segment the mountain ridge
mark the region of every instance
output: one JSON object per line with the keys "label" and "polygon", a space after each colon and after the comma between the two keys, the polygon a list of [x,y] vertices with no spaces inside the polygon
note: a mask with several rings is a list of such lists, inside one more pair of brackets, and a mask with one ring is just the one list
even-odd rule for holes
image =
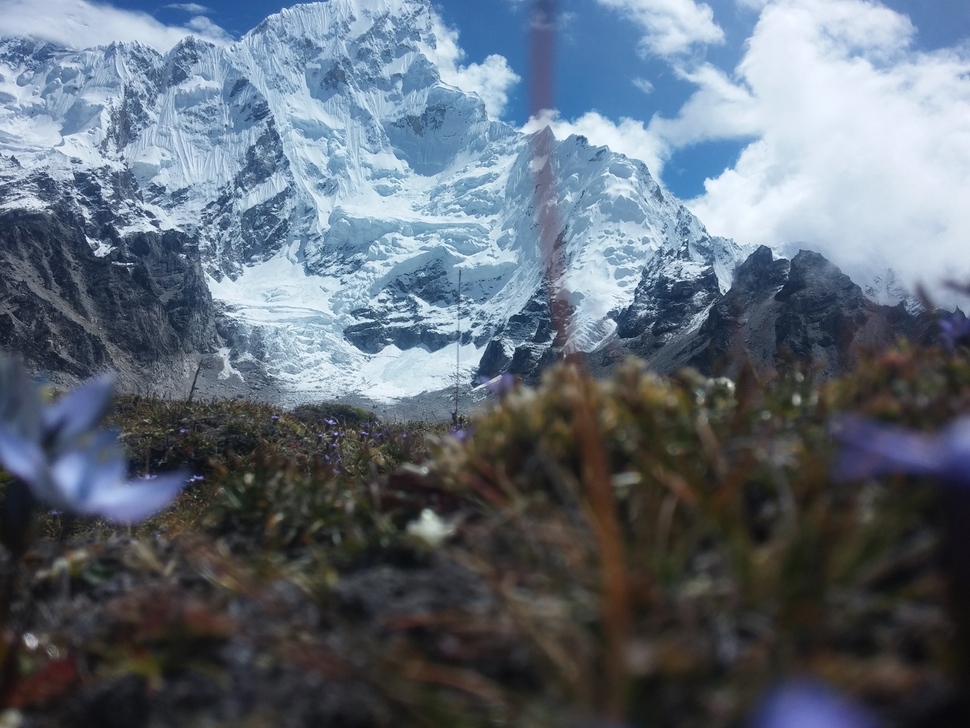
{"label": "mountain ridge", "polygon": [[709,310],[731,287],[733,271],[755,249],[708,234],[700,221],[653,179],[645,165],[575,136],[547,140],[551,154],[535,159],[535,137],[489,117],[481,99],[443,82],[434,60],[441,24],[428,0],[334,0],[295,6],[270,17],[235,43],[223,47],[189,37],[164,54],[135,43],[77,51],[21,39],[0,41],[0,211],[64,209],[94,256],[125,266],[139,264],[127,241],[138,236],[179,234],[202,272],[209,298],[199,295],[197,315],[215,335],[187,340],[181,355],[222,359],[212,367],[229,378],[271,381],[291,397],[330,398],[351,395],[391,400],[441,388],[456,374],[467,383],[502,366],[533,377],[559,350],[550,329],[544,262],[539,254],[534,189],[537,165],[553,165],[565,265],[561,287],[570,307],[569,348],[592,352],[648,330],[661,349],[683,333],[698,330]]}

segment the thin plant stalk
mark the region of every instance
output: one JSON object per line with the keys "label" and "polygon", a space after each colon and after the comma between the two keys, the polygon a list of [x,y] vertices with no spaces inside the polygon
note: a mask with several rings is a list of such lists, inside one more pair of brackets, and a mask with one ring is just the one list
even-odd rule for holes
{"label": "thin plant stalk", "polygon": [[626,557],[602,434],[597,426],[593,396],[594,382],[579,372],[578,368],[572,368],[573,380],[578,390],[573,413],[573,426],[580,449],[582,479],[603,570],[603,587],[601,613],[603,630],[606,643],[604,713],[611,720],[622,721],[625,717],[629,674],[626,665],[626,650],[632,630],[630,588]]}

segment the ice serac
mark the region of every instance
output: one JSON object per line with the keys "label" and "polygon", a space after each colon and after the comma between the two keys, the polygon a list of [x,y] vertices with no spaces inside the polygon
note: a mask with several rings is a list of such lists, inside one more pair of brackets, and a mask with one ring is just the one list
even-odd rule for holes
{"label": "ice serac", "polygon": [[429,0],[334,0],[285,8],[231,45],[219,46],[189,36],[164,54],[137,43],[76,50],[25,39],[0,40],[0,210],[48,212],[63,207],[96,258],[112,255],[128,264],[133,236],[177,234],[197,258],[212,297],[221,325],[210,350],[226,357],[224,371],[244,380],[257,364],[296,399],[356,393],[391,399],[447,387],[459,361],[464,382],[499,368],[532,376],[555,355],[544,262],[538,253],[534,198],[536,164],[553,165],[565,272],[561,285],[571,306],[568,347],[588,351],[637,335],[645,348],[665,346],[677,330],[699,326],[714,300],[728,291],[733,269],[751,250],[708,234],[697,219],[654,180],[644,165],[576,136],[550,142],[550,157],[536,161],[530,136],[489,117],[481,98],[443,82],[438,65],[442,25]]}

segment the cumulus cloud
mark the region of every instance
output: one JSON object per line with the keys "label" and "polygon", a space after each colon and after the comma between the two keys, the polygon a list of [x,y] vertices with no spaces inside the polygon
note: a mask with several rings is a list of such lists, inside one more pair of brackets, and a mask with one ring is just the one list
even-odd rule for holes
{"label": "cumulus cloud", "polygon": [[654,116],[649,125],[649,130],[673,149],[685,147],[696,143],[710,140],[743,138],[757,135],[763,128],[761,110],[750,88],[742,82],[737,82],[715,66],[705,63],[690,70],[678,69],[677,75],[698,88],[680,109],[676,119],[667,119],[659,115]]}
{"label": "cumulus cloud", "polygon": [[713,233],[778,247],[796,240],[827,255],[851,275],[862,277],[890,265],[909,281],[934,285],[950,275],[970,276],[970,217],[966,213],[970,190],[970,52],[966,47],[928,53],[912,50],[914,29],[908,18],[867,0],[775,0],[766,3],[741,61],[732,77],[708,65],[683,75],[698,87],[675,119],[654,118],[647,130],[672,149],[707,140],[752,138],[733,167],[705,184],[705,193],[688,203]]}
{"label": "cumulus cloud", "polygon": [[722,43],[724,39],[724,31],[714,22],[712,9],[708,5],[690,0],[596,0],[602,5],[617,11],[637,24],[644,33],[641,40],[641,48],[646,53],[667,57],[687,53],[694,45]]}
{"label": "cumulus cloud", "polygon": [[213,42],[222,43],[228,41],[228,35],[220,28],[204,18],[194,18],[189,27],[172,27],[162,24],[146,13],[119,9],[108,5],[80,0],[46,0],[42,3],[35,0],[0,0],[0,17],[4,18],[0,34],[11,36],[28,36],[54,42],[67,47],[82,48],[109,44],[115,41],[140,41],[164,53],[186,36],[192,34]]}
{"label": "cumulus cloud", "polygon": [[508,95],[511,88],[521,80],[509,65],[506,58],[497,54],[489,55],[483,63],[460,64],[466,55],[458,44],[458,31],[447,27],[436,17],[434,30],[437,41],[437,48],[427,50],[437,65],[443,81],[467,92],[477,94],[484,103],[487,111],[493,118],[501,118],[508,102]]}
{"label": "cumulus cloud", "polygon": [[628,118],[621,118],[619,122],[615,122],[595,111],[591,111],[572,121],[560,119],[555,112],[546,112],[538,118],[532,117],[523,128],[524,132],[531,133],[547,126],[551,127],[557,139],[563,139],[573,134],[585,136],[593,146],[608,146],[611,150],[644,162],[654,177],[658,179],[662,173],[664,161],[669,154],[667,146],[644,126],[643,122]]}

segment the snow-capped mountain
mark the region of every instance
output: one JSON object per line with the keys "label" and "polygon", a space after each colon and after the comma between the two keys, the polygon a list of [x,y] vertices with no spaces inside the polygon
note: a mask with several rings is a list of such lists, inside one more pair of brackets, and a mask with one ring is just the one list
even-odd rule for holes
{"label": "snow-capped mountain", "polygon": [[[657,330],[657,346],[675,334],[700,327],[714,300],[730,288],[733,270],[752,250],[708,234],[696,218],[654,180],[644,165],[577,137],[549,141],[549,158],[533,159],[534,138],[488,116],[480,98],[443,82],[435,62],[440,24],[428,0],[334,0],[292,7],[268,18],[238,42],[222,47],[189,37],[164,54],[137,43],[78,50],[21,38],[0,40],[0,211],[28,211],[70,220],[95,256],[130,267],[138,254],[128,242],[140,235],[180,234],[179,257],[200,266],[220,317],[218,335],[197,346],[223,352],[223,376],[246,377],[255,360],[292,396],[323,398],[357,392],[380,400],[446,387],[455,369],[458,334],[463,379],[514,366],[526,373],[537,367],[552,345],[534,205],[537,164],[553,165],[565,263],[562,285],[571,305],[570,346],[586,352],[650,326]],[[677,292],[675,310],[648,299],[651,286]]]}

